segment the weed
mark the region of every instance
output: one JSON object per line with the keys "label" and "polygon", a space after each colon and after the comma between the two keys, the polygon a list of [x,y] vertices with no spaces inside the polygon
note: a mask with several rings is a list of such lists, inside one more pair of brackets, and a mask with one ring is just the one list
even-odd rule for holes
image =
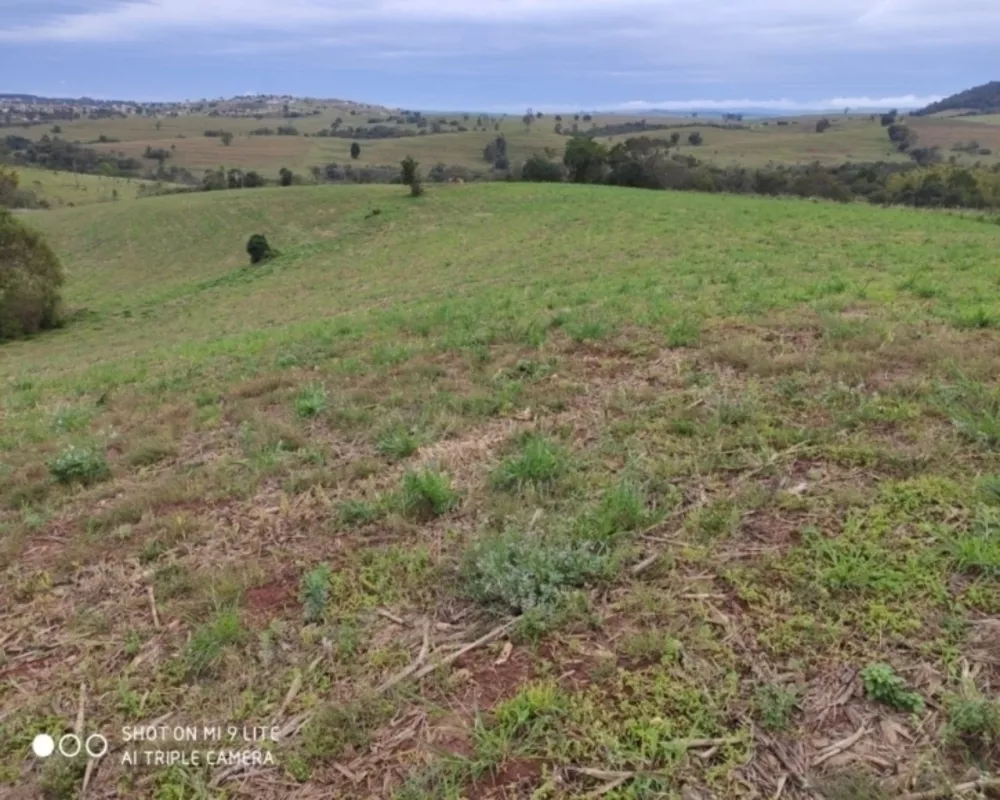
{"label": "weed", "polygon": [[795,693],[777,684],[764,684],[757,688],[754,698],[754,706],[759,723],[764,728],[773,731],[785,730],[789,725],[791,716],[796,707],[797,697]]}
{"label": "weed", "polygon": [[668,666],[678,661],[682,652],[682,646],[680,642],[666,632],[654,630],[647,630],[629,636],[624,639],[621,646],[621,651],[630,658],[644,664],[651,664],[658,663],[663,666]]}
{"label": "weed", "polygon": [[404,459],[416,453],[422,443],[421,437],[412,430],[401,424],[395,424],[382,431],[376,443],[376,450],[381,454],[396,460]]}
{"label": "weed", "polygon": [[524,612],[540,606],[550,608],[556,607],[568,589],[582,586],[611,577],[616,565],[614,559],[589,542],[576,541],[564,536],[548,536],[510,532],[499,534],[486,534],[472,543],[465,557],[465,588],[468,595],[477,601],[486,604],[496,604],[516,613]]}
{"label": "weed", "polygon": [[392,704],[384,699],[362,699],[342,705],[324,704],[313,714],[303,731],[304,754],[309,761],[324,760],[338,757],[348,745],[358,750],[367,747],[372,731],[392,713]]}
{"label": "weed", "polygon": [[304,614],[306,622],[317,622],[322,621],[330,594],[331,568],[326,564],[321,564],[305,575],[302,582],[300,597],[304,607]]}
{"label": "weed", "polygon": [[882,789],[876,780],[870,773],[862,771],[843,771],[833,774],[820,777],[817,781],[816,789],[824,800],[891,800],[890,795]]}
{"label": "weed", "polygon": [[382,515],[382,509],[376,504],[365,500],[349,499],[341,503],[339,507],[339,519],[345,525],[353,527],[369,524],[379,519]]}
{"label": "weed", "polygon": [[921,712],[924,706],[923,698],[917,693],[906,689],[906,681],[896,673],[891,666],[883,663],[874,663],[865,668],[860,672],[867,696],[877,702],[882,703],[896,710],[910,712]]}
{"label": "weed", "polygon": [[110,470],[104,453],[94,447],[79,447],[71,445],[49,463],[50,472],[59,483],[74,483],[89,484],[104,480],[110,477]]}
{"label": "weed", "polygon": [[975,755],[987,755],[1000,745],[1000,702],[983,697],[972,683],[966,683],[961,694],[949,696],[945,700],[948,721],[944,734],[945,742],[952,745],[962,745]]}
{"label": "weed", "polygon": [[141,441],[129,450],[126,459],[129,465],[135,467],[149,466],[176,455],[177,449],[173,443],[167,440],[154,438]]}
{"label": "weed", "polygon": [[305,387],[296,398],[295,403],[295,409],[298,416],[302,418],[309,418],[317,416],[322,413],[327,409],[327,393],[325,387],[318,383],[314,383]]}
{"label": "weed", "polygon": [[680,319],[671,324],[667,330],[666,335],[666,345],[671,348],[694,347],[698,345],[700,338],[700,326],[694,319]]}
{"label": "weed", "polygon": [[418,521],[425,521],[446,514],[456,506],[460,499],[460,494],[452,488],[450,476],[429,469],[417,472],[409,472],[404,476],[398,499],[400,510],[405,517]]}

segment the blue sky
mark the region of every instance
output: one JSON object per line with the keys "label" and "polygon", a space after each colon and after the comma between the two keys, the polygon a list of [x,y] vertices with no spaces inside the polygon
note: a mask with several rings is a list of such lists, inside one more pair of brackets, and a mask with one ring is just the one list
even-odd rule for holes
{"label": "blue sky", "polygon": [[349,99],[411,108],[520,111],[529,106],[540,110],[744,107],[786,109],[855,106],[912,106],[999,77],[1000,3],[996,0],[733,0],[277,0],[0,0],[0,92],[153,100],[177,100],[260,92]]}

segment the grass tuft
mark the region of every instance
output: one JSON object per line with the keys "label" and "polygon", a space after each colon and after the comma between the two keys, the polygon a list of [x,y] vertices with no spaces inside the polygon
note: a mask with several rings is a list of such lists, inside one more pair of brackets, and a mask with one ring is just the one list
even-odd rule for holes
{"label": "grass tuft", "polygon": [[506,458],[493,473],[492,480],[494,487],[510,491],[521,491],[530,486],[536,488],[549,486],[568,471],[568,459],[562,448],[544,436],[537,434],[527,434],[519,442],[519,452]]}
{"label": "grass tuft", "polygon": [[444,515],[457,506],[460,500],[460,494],[452,486],[450,476],[430,469],[417,472],[408,472],[404,477],[398,496],[399,508],[404,517],[417,521],[425,521]]}

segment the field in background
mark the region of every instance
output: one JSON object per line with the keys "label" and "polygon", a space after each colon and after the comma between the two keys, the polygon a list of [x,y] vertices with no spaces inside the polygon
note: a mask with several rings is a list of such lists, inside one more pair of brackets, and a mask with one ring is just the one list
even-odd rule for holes
{"label": "field in background", "polygon": [[136,199],[139,187],[150,182],[137,179],[107,177],[41,169],[16,167],[21,188],[33,191],[39,199],[46,200],[53,209],[71,205],[79,206],[93,203]]}
{"label": "field in background", "polygon": [[[91,146],[141,159],[147,148],[171,150],[169,162],[191,170],[197,175],[220,166],[259,170],[273,179],[282,166],[308,177],[310,167],[329,164],[394,165],[411,154],[427,169],[438,163],[486,171],[489,167],[482,157],[484,147],[498,135],[491,122],[485,131],[472,131],[478,115],[457,113],[428,117],[446,123],[455,120],[470,130],[398,139],[358,140],[363,150],[355,163],[349,158],[352,139],[316,137],[316,133],[330,125],[339,114],[347,125],[368,127],[367,116],[328,111],[322,115],[287,120],[268,118],[262,120],[200,116],[172,118],[82,121],[62,125],[63,138],[95,143],[102,136],[122,141]],[[720,129],[703,124],[718,121],[687,118],[644,117],[651,124],[677,125],[682,138],[678,152],[720,164],[743,164],[753,167],[775,164],[838,164],[847,161],[908,161],[908,157],[892,148],[884,128],[867,115],[829,115],[833,127],[820,135],[814,130],[818,117],[788,118],[782,126],[777,119],[744,121],[749,129]],[[988,117],[926,117],[906,121],[919,135],[918,146],[941,146],[945,158],[954,154],[960,163],[996,163],[1000,157],[1000,125],[990,124]],[[538,153],[561,160],[567,137],[554,132],[555,116],[545,115],[526,130],[519,116],[492,117],[508,140],[510,157],[516,163]],[[580,129],[639,121],[641,116],[598,115],[590,122],[579,121]],[[300,130],[300,136],[249,136],[252,129],[290,124]],[[994,152],[986,156],[952,152],[951,146],[973,140]],[[220,139],[204,137],[206,129],[231,131],[235,137],[228,147]],[[40,126],[9,131],[37,138],[49,132]],[[703,133],[704,145],[688,146],[687,135],[696,129]],[[573,115],[566,114],[561,122],[567,131],[573,125]],[[626,139],[628,135],[601,138],[609,144]],[[653,137],[669,136],[671,130],[648,132]],[[398,126],[416,131],[413,125]]]}
{"label": "field in background", "polygon": [[[651,797],[762,797],[905,797],[995,763],[1000,597],[1000,437],[998,418],[1000,227],[960,215],[802,201],[567,186],[498,183],[434,188],[415,201],[400,187],[311,187],[164,197],[30,215],[67,263],[67,328],[3,347],[0,359],[0,785],[72,798],[84,781],[83,762],[27,756],[34,735],[70,731],[81,713],[87,730],[109,734],[113,752],[86,775],[90,793],[137,797],[467,797]],[[276,768],[121,767],[120,726],[169,719],[169,725],[277,725]],[[245,240],[261,231],[282,254],[256,269],[246,266]]]}

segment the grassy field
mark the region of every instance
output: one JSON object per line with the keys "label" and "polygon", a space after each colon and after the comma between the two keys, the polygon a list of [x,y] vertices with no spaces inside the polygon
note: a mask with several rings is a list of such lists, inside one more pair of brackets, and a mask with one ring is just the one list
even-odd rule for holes
{"label": "grassy field", "polygon": [[40,169],[18,167],[15,171],[19,174],[21,188],[33,191],[41,199],[47,200],[54,209],[70,205],[79,206],[93,203],[135,199],[140,185],[148,182],[137,179],[116,178]]}
{"label": "grassy field", "polygon": [[[308,176],[309,168],[334,162],[361,165],[394,165],[411,154],[427,168],[439,163],[484,171],[490,166],[482,159],[483,148],[498,135],[491,123],[486,131],[472,131],[477,115],[466,121],[461,113],[428,118],[445,122],[456,120],[471,129],[465,132],[429,134],[415,138],[360,140],[362,151],[357,163],[350,160],[351,139],[315,137],[334,120],[334,113],[285,121],[278,119],[236,119],[195,116],[162,119],[88,120],[63,125],[63,138],[95,143],[101,135],[121,141],[92,146],[140,159],[147,148],[172,150],[170,162],[198,173],[221,166],[258,170],[273,178],[282,166]],[[906,161],[908,157],[892,148],[884,127],[867,116],[830,115],[833,127],[820,135],[814,130],[818,117],[788,118],[788,125],[779,125],[777,120],[747,121],[747,129],[722,129],[701,125],[693,118],[646,118],[650,124],[683,125],[680,152],[720,164],[736,163],[753,167],[775,164],[842,163],[846,161]],[[908,122],[918,134],[920,146],[939,145],[949,156],[952,145],[974,139],[995,152],[987,157],[957,154],[959,161],[992,163],[1000,159],[1000,128],[967,118],[914,118]],[[537,153],[562,158],[567,136],[554,133],[555,117],[548,114],[526,129],[518,116],[494,117],[508,141],[511,160],[518,163]],[[256,137],[248,134],[257,127],[275,127],[284,123],[295,125],[302,135]],[[637,116],[604,115],[579,123],[580,129],[643,119]],[[227,147],[221,139],[204,137],[204,130],[226,129],[236,136]],[[704,145],[688,146],[687,135],[696,129],[703,133]],[[342,116],[346,125],[367,126],[367,116]],[[24,135],[39,137],[49,129],[38,127],[26,129]],[[563,127],[568,130],[574,121],[572,115],[563,115]],[[626,136],[601,138],[609,145]],[[672,131],[655,131],[651,136],[666,136]]]}
{"label": "grassy field", "polygon": [[[3,796],[92,797],[576,798],[914,798],[994,770],[1000,744],[1000,579],[1000,295],[1000,227],[964,216],[813,202],[556,185],[494,184],[434,188],[414,201],[399,187],[308,187],[165,197],[31,215],[67,263],[68,326],[39,338],[3,345],[0,361],[0,785]],[[129,751],[217,749],[203,742],[125,744],[120,728],[138,724],[276,726],[279,741],[254,745],[274,755],[272,766],[122,765]],[[83,760],[31,758],[33,736],[77,731],[107,735],[112,751],[85,772]],[[243,244],[259,230],[282,254],[250,269]]]}

